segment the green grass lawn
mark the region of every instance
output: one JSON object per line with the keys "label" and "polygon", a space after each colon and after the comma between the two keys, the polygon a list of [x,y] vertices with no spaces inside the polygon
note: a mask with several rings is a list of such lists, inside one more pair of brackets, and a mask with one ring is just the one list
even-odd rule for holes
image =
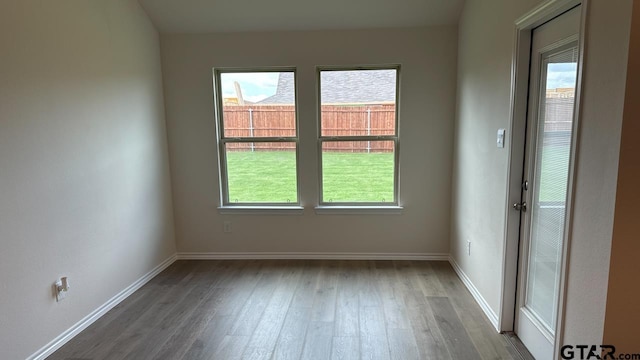
{"label": "green grass lawn", "polygon": [[[227,164],[229,183],[229,201],[241,203],[280,202],[297,202],[295,159],[295,151],[261,151],[257,152],[243,151],[232,151],[227,154]],[[324,200],[328,202],[393,202],[394,168],[394,153],[338,153],[332,152],[323,154],[323,182]]]}
{"label": "green grass lawn", "polygon": [[[232,151],[227,154],[227,164],[229,183],[229,202],[252,203],[271,202],[276,203],[297,202],[295,159],[295,151]],[[326,202],[393,202],[394,174],[394,153],[348,153],[330,152],[323,155],[323,197]],[[541,163],[540,194],[540,201],[564,201],[566,197],[566,190],[569,153],[569,146],[545,146]]]}
{"label": "green grass lawn", "polygon": [[323,197],[325,202],[393,202],[394,188],[394,153],[348,153],[330,152],[323,154]]}
{"label": "green grass lawn", "polygon": [[568,168],[570,148],[569,145],[545,145],[541,160],[540,189],[540,201],[566,201],[566,191],[568,175]]}
{"label": "green grass lawn", "polygon": [[232,151],[227,153],[227,164],[229,195],[229,202],[247,203],[270,202],[276,203],[297,202],[296,175],[295,165],[296,161],[296,154],[292,151]]}

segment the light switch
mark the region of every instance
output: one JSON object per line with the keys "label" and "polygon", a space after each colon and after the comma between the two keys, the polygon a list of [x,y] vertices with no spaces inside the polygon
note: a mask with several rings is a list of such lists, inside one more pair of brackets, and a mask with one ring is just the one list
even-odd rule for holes
{"label": "light switch", "polygon": [[497,147],[500,148],[504,148],[505,142],[505,129],[498,129],[497,134]]}

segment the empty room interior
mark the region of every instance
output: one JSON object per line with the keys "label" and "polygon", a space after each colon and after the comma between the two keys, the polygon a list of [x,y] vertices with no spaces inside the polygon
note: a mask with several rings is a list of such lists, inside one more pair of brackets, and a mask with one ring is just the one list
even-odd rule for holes
{"label": "empty room interior", "polygon": [[364,0],[338,1],[2,0],[0,12],[0,359],[580,359],[582,347],[595,353],[640,354],[639,306],[640,244],[638,240],[640,153],[640,2],[631,0]]}

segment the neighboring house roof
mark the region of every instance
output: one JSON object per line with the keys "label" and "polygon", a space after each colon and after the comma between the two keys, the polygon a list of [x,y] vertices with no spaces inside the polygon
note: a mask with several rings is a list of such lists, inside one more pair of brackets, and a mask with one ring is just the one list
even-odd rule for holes
{"label": "neighboring house roof", "polygon": [[[396,82],[396,70],[376,70],[374,71],[323,71],[321,75],[322,91],[321,95],[322,103],[329,104],[351,104],[374,103],[382,103],[395,102]],[[284,72],[279,74],[276,94],[256,103],[258,104],[294,104],[294,76],[292,72]]]}

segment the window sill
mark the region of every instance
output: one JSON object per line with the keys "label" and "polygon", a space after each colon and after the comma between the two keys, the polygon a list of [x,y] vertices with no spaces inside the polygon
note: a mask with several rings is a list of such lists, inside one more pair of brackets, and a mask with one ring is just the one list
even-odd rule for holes
{"label": "window sill", "polygon": [[222,206],[217,208],[221,214],[231,214],[254,215],[302,215],[305,209],[301,206]]}
{"label": "window sill", "polygon": [[334,206],[326,205],[324,206],[316,206],[315,209],[316,214],[321,215],[370,215],[398,215],[403,213],[404,207],[400,206]]}

